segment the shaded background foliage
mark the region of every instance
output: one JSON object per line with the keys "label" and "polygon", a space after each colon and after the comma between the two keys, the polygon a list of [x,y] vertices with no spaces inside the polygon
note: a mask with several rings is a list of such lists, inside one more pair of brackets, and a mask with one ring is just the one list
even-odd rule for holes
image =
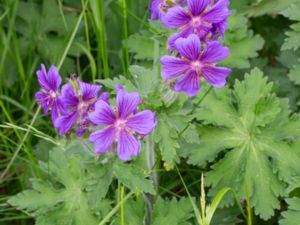
{"label": "shaded background foliage", "polygon": [[[230,174],[221,183],[229,186],[234,172],[241,167],[228,168],[223,156],[234,146],[221,144],[224,149],[216,149],[215,155],[201,155],[194,156],[193,147],[197,150],[202,148],[208,152],[204,144],[210,144],[211,138],[208,129],[213,132],[216,127],[233,130],[229,125],[219,121],[207,112],[220,104],[220,113],[225,113],[223,103],[233,108],[239,108],[238,98],[240,93],[244,97],[255,88],[243,91],[242,84],[235,84],[235,79],[243,81],[247,73],[257,66],[273,84],[273,88],[260,76],[261,72],[255,69],[251,73],[255,79],[250,81],[268,90],[252,104],[258,107],[265,122],[256,126],[260,128],[284,120],[292,113],[299,112],[300,96],[300,33],[299,0],[232,0],[230,8],[234,11],[229,20],[228,30],[225,35],[224,43],[231,51],[231,56],[222,64],[234,68],[228,85],[233,91],[228,89],[220,90],[209,96],[204,103],[204,108],[198,110],[194,116],[181,118],[191,108],[185,96],[180,96],[175,104],[168,106],[173,98],[160,92],[159,57],[167,53],[166,44],[167,37],[172,31],[164,29],[158,22],[149,23],[148,1],[124,0],[93,0],[87,1],[59,0],[42,1],[2,0],[0,5],[0,120],[2,125],[6,122],[26,127],[35,113],[36,107],[34,92],[38,89],[35,72],[41,62],[47,65],[55,64],[61,66],[60,73],[65,80],[74,72],[84,81],[98,81],[110,89],[116,83],[123,83],[129,91],[139,90],[148,108],[159,109],[158,116],[160,123],[153,137],[162,162],[158,170],[160,178],[159,190],[160,196],[169,198],[169,201],[157,200],[154,212],[156,219],[152,224],[163,224],[164,215],[179,214],[176,208],[177,204],[182,205],[183,211],[178,224],[182,224],[191,218],[191,209],[186,198],[176,199],[174,198],[187,195],[177,173],[173,168],[177,164],[193,196],[200,196],[201,172],[208,172],[208,184],[215,186],[220,181],[218,170],[224,171],[229,170]],[[24,131],[10,126],[0,128],[0,170],[5,170],[19,145],[23,147],[6,176],[0,182],[0,224],[33,224],[31,217],[25,213],[19,212],[6,203],[9,197],[31,186],[30,177],[39,177],[38,160],[46,161],[49,157],[49,150],[54,145],[31,134],[23,141]],[[289,179],[288,168],[278,162],[275,167],[263,169],[277,174],[272,178],[275,184],[272,199],[276,202],[270,207],[259,204],[257,199],[251,203],[255,208],[254,224],[277,224],[281,218],[281,224],[296,225],[295,221],[300,217],[299,195],[300,180]],[[244,224],[235,204],[230,207],[219,210],[214,218],[213,224]],[[126,204],[127,212],[126,219],[133,224],[139,224],[141,218],[143,201],[139,199],[130,199]],[[48,119],[39,114],[33,127],[53,137],[57,135]],[[114,181],[111,188],[107,188],[109,197],[104,202],[100,211],[105,215],[109,210],[118,184]],[[290,160],[296,159],[288,154],[276,156],[267,153],[267,157],[279,157],[278,161],[286,157]],[[193,123],[179,141],[180,132],[188,122]],[[236,95],[236,102],[231,102],[225,98],[230,95]],[[264,104],[275,111],[269,115],[267,110],[263,109]],[[299,133],[296,128],[291,130],[291,135],[296,137]],[[238,191],[244,192],[236,181],[234,188]],[[271,137],[278,138],[280,130]],[[131,77],[131,82],[120,76]],[[241,113],[241,119],[250,115]],[[225,97],[220,101],[220,91]],[[294,149],[299,149],[299,144],[295,143]],[[246,171],[256,170],[249,166]],[[256,186],[263,185],[259,179]],[[74,180],[79,175],[74,171]],[[31,185],[39,187],[37,181]],[[189,158],[186,163],[181,157]],[[290,206],[291,210],[281,213]],[[288,192],[282,189],[288,185]],[[165,99],[160,100],[160,95],[164,95]],[[208,88],[204,85],[202,93]],[[274,98],[273,91],[279,98]],[[209,100],[215,104],[211,107]],[[247,160],[252,161],[251,154]],[[81,11],[86,5],[86,11]],[[281,113],[287,117],[281,118]],[[232,198],[226,200],[232,203]],[[212,196],[217,190],[213,189]],[[83,19],[78,23],[81,15]],[[201,126],[199,122],[205,121]],[[273,208],[277,209],[273,214]],[[187,145],[191,147],[182,148]]]}

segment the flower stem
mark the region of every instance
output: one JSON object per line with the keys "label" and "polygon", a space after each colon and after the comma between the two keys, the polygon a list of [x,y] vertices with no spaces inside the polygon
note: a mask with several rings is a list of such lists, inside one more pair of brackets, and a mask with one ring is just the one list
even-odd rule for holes
{"label": "flower stem", "polygon": [[[211,85],[209,88],[199,100],[195,105],[191,112],[190,111],[191,116],[196,110],[205,98],[210,92],[213,88]],[[189,127],[191,123],[188,123],[184,129],[179,133],[179,136],[181,136]]]}
{"label": "flower stem", "polygon": [[125,211],[124,207],[125,209],[124,204],[125,204],[124,199],[124,187],[125,186],[121,185],[121,202],[122,202],[120,210],[121,210],[120,216],[121,218],[121,225],[125,225]]}
{"label": "flower stem", "polygon": [[158,182],[157,175],[155,167],[155,150],[154,146],[153,135],[149,135],[148,139],[147,137],[146,147],[147,151],[146,150],[147,156],[147,167],[150,172],[151,170],[151,179],[153,183],[154,188],[157,192],[158,188]]}
{"label": "flower stem", "polygon": [[[158,182],[156,170],[155,165],[155,148],[153,139],[153,135],[151,135],[147,138],[146,145],[146,149],[147,167],[148,169],[151,173],[151,178],[154,188],[156,191],[157,193],[158,187]],[[143,196],[146,203],[146,214],[144,222],[145,225],[149,225],[151,224],[152,216],[153,205],[155,200],[155,196],[147,194],[144,193]]]}

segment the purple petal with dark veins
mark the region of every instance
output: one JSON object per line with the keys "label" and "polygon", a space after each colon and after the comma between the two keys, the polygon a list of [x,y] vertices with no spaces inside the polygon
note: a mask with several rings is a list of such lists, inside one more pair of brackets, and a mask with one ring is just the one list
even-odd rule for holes
{"label": "purple petal with dark veins", "polygon": [[198,16],[203,13],[203,12],[206,8],[211,2],[211,0],[187,0],[187,4],[190,11],[194,16]]}
{"label": "purple petal with dark veins", "polygon": [[57,71],[57,69],[55,66],[51,66],[48,72],[48,75],[45,67],[42,63],[40,70],[37,71],[37,75],[39,84],[42,88],[48,91],[50,91],[51,90],[55,92],[58,88],[61,83],[61,78]]}
{"label": "purple petal with dark veins", "polygon": [[196,72],[194,71],[190,71],[190,72],[177,81],[175,86],[175,90],[179,92],[183,92],[187,94],[189,96],[193,96],[197,95],[200,89],[200,81],[198,76]]}
{"label": "purple petal with dark veins", "polygon": [[70,113],[71,114],[61,116],[56,119],[54,124],[55,128],[59,130],[59,134],[62,135],[70,131],[73,127],[76,124],[78,115],[78,111],[74,111],[76,112]]}
{"label": "purple petal with dark veins", "polygon": [[159,7],[159,5],[164,1],[162,0],[152,0],[150,4],[150,8],[149,6],[151,14],[151,15],[150,19],[152,20],[156,20],[160,18],[161,11]]}
{"label": "purple petal with dark veins", "polygon": [[217,3],[202,16],[202,20],[212,23],[220,23],[230,15],[231,15],[231,11],[228,9],[229,1],[227,0],[219,0]]}
{"label": "purple petal with dark veins", "polygon": [[155,118],[155,113],[149,110],[145,110],[145,111],[140,112],[131,117],[126,123],[126,127],[130,128],[136,132],[144,136],[145,136],[151,133],[155,127],[157,122]]}
{"label": "purple petal with dark veins", "polygon": [[200,61],[206,64],[211,64],[216,63],[225,59],[230,53],[228,48],[222,46],[219,42],[215,41],[211,41],[213,42],[209,42],[207,46],[204,50],[200,58]]}
{"label": "purple petal with dark veins", "polygon": [[119,89],[117,93],[116,103],[117,105],[117,110],[120,118],[123,119],[127,118],[130,114],[134,113],[137,109],[141,99],[139,93],[135,92],[131,93],[126,93],[128,92],[123,89]]}
{"label": "purple petal with dark veins", "polygon": [[161,21],[166,27],[171,28],[179,28],[183,26],[188,24],[191,20],[191,16],[187,13],[183,7],[179,6],[175,6],[175,7],[170,8],[166,14],[161,18]]}
{"label": "purple petal with dark veins", "polygon": [[160,61],[162,65],[161,74],[161,76],[165,79],[170,79],[175,78],[186,72],[186,71],[190,69],[190,63],[187,62],[181,59],[170,56],[163,56]]}
{"label": "purple petal with dark veins", "polygon": [[113,127],[108,127],[90,134],[89,139],[89,141],[93,143],[95,147],[95,152],[98,154],[104,153],[108,151],[111,147],[113,144],[115,137],[116,133],[116,129]]}
{"label": "purple petal with dark veins", "polygon": [[42,107],[43,111],[43,112],[46,116],[50,108],[49,94],[41,91],[37,92],[36,91],[35,97],[40,106]]}
{"label": "purple petal with dark veins", "polygon": [[168,41],[168,45],[169,45],[171,49],[175,49],[175,41],[179,38],[185,38],[189,36],[190,34],[194,33],[194,27],[192,26],[188,26],[188,27],[178,33],[175,34],[170,37]]}
{"label": "purple petal with dark veins", "polygon": [[83,100],[84,101],[88,101],[92,99],[97,98],[98,94],[102,87],[101,85],[97,85],[86,83],[87,82],[78,81],[80,89],[80,92],[82,96]]}
{"label": "purple petal with dark veins", "polygon": [[207,81],[209,83],[213,86],[218,88],[223,87],[226,83],[226,78],[230,75],[231,71],[231,69],[223,67],[209,66],[204,66],[202,69],[202,74],[203,76]]}
{"label": "purple petal with dark veins", "polygon": [[112,109],[106,102],[102,100],[98,100],[95,106],[95,111],[90,113],[89,115],[89,119],[93,124],[102,126],[111,125],[115,123],[116,118]]}
{"label": "purple petal with dark veins", "polygon": [[77,107],[79,103],[79,100],[76,94],[74,89],[67,83],[68,84],[63,85],[62,88],[61,95],[62,93],[61,100],[62,102],[65,107],[63,108],[70,108]]}
{"label": "purple petal with dark veins", "polygon": [[132,156],[136,156],[140,153],[141,147],[141,145],[140,140],[135,137],[130,133],[124,130],[121,130],[120,133],[118,141],[118,153],[119,159],[125,161],[129,160]]}
{"label": "purple petal with dark veins", "polygon": [[201,46],[200,39],[197,35],[193,34],[191,34],[186,38],[178,38],[175,42],[175,49],[183,56],[188,59],[192,61],[199,59],[199,58],[201,51]]}

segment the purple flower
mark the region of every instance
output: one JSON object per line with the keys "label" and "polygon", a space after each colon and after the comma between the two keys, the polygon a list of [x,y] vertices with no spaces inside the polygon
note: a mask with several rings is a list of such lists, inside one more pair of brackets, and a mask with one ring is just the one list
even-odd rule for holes
{"label": "purple flower", "polygon": [[155,115],[152,111],[148,110],[137,112],[137,109],[140,102],[140,97],[138,93],[128,93],[122,88],[117,88],[116,106],[116,110],[115,112],[107,102],[101,100],[96,103],[95,110],[94,112],[90,113],[89,118],[94,124],[102,126],[102,129],[91,134],[89,139],[95,146],[95,152],[99,154],[107,152],[112,147],[113,143],[117,142],[117,151],[118,155],[121,160],[129,160],[132,156],[136,156],[140,153],[141,145],[139,137],[144,137],[151,133],[156,125]]}
{"label": "purple flower", "polygon": [[162,18],[164,14],[168,11],[168,9],[176,5],[177,4],[182,4],[187,0],[151,0],[150,6],[151,18],[149,19],[154,20],[156,20]]}
{"label": "purple flower", "polygon": [[167,7],[166,2],[165,4],[165,0],[152,0],[150,4],[151,20],[156,20],[160,18],[164,12],[164,11]]}
{"label": "purple flower", "polygon": [[42,89],[43,90],[38,92],[34,95],[37,101],[41,106],[45,115],[47,115],[49,110],[50,112],[51,110],[51,117],[53,122],[58,118],[59,114],[59,112],[62,106],[60,101],[59,98],[59,94],[58,89],[61,83],[61,78],[55,66],[51,66],[47,73],[45,66],[45,65],[42,64],[40,70],[37,71],[38,82]]}
{"label": "purple flower", "polygon": [[228,8],[229,4],[229,0],[218,0],[214,1],[210,0],[187,0],[187,8],[180,6],[176,6],[169,9],[162,19],[164,25],[170,28],[179,28],[180,32],[172,36],[169,40],[169,44],[171,48],[175,48],[175,42],[178,38],[183,37],[187,37],[193,33],[198,35],[202,41],[213,35],[214,39],[219,35],[223,36],[226,28],[226,21],[227,17],[232,13]]}
{"label": "purple flower", "polygon": [[[89,128],[90,122],[88,119],[88,114],[95,109],[95,104],[98,98],[98,94],[103,86],[90,84],[76,80],[73,80],[66,84],[62,88],[62,92],[61,101],[64,107],[64,111],[62,115],[55,121],[55,128],[59,130],[60,136],[68,132],[76,125],[78,125],[76,132],[77,136],[82,136],[84,132]],[[103,98],[107,99],[107,93],[103,93],[102,99]]]}
{"label": "purple flower", "polygon": [[160,60],[162,64],[162,77],[165,79],[172,79],[176,78],[178,79],[175,86],[175,90],[179,92],[185,92],[187,95],[192,96],[196,95],[200,89],[200,79],[203,78],[212,85],[218,88],[224,86],[226,82],[226,78],[232,71],[228,68],[215,66],[215,63],[225,59],[229,54],[229,49],[224,47],[216,41],[209,42],[202,52],[201,45],[199,37],[192,33],[188,38],[179,38],[175,43],[175,48],[180,54],[182,58],[178,58],[170,56],[163,56]]}

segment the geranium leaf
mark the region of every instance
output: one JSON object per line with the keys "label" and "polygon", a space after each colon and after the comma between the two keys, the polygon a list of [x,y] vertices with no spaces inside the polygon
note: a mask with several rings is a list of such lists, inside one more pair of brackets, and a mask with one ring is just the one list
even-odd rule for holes
{"label": "geranium leaf", "polygon": [[[278,196],[284,195],[284,189],[295,177],[299,176],[300,168],[299,162],[300,158],[299,146],[295,144],[300,137],[300,121],[298,115],[291,115],[287,101],[276,97],[272,92],[272,86],[258,69],[254,69],[246,76],[244,82],[237,81],[233,91],[227,88],[216,90],[209,94],[202,103],[197,113],[197,118],[205,124],[199,127],[200,145],[193,144],[186,148],[189,156],[188,163],[204,166],[208,162],[213,162],[218,155],[222,159],[213,164],[211,171],[207,173],[207,183],[213,187],[208,195],[213,196],[224,187],[230,187],[237,192],[240,198],[245,198],[245,185],[248,178],[250,180],[251,198],[251,203],[255,210],[263,219],[269,219],[273,214],[275,209],[280,207]],[[224,204],[233,204],[233,197],[226,194]]]}

